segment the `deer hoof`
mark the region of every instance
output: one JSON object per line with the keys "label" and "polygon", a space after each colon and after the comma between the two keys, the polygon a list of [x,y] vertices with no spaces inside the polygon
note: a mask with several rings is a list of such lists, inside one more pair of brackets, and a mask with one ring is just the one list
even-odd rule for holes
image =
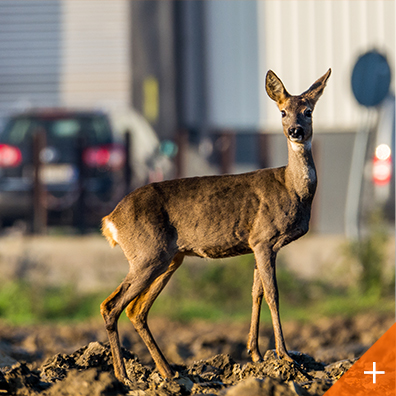
{"label": "deer hoof", "polygon": [[283,357],[283,359],[289,362],[293,362],[293,363],[295,362],[293,358],[292,358],[287,354],[286,353]]}
{"label": "deer hoof", "polygon": [[291,363],[295,363],[294,359],[286,352],[286,351],[282,353],[277,353],[279,359],[282,359]]}
{"label": "deer hoof", "polygon": [[281,359],[293,363],[291,362],[295,362],[293,358],[291,358],[287,351],[287,350],[282,348],[281,350],[273,350],[274,353],[275,351],[275,357],[276,355],[278,359]]}
{"label": "deer hoof", "polygon": [[263,359],[261,355],[258,351],[252,351],[248,349],[247,351],[251,358],[252,362],[254,362],[254,363],[263,361]]}

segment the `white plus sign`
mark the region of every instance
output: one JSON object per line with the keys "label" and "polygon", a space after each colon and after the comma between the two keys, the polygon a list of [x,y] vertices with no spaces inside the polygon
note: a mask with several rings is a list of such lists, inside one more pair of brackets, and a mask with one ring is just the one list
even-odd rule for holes
{"label": "white plus sign", "polygon": [[379,374],[385,374],[385,371],[376,371],[376,362],[373,362],[373,371],[364,371],[364,374],[372,374],[373,376],[373,384],[377,383],[376,382],[376,375]]}

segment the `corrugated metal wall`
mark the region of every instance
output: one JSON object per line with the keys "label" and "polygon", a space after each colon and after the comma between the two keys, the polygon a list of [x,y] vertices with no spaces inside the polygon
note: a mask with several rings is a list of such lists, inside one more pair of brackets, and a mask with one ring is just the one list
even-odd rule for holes
{"label": "corrugated metal wall", "polygon": [[350,78],[353,66],[358,56],[367,51],[375,48],[385,54],[394,70],[395,46],[395,2],[387,0],[356,0],[350,1],[312,0],[258,1],[260,65],[262,87],[260,91],[261,126],[266,132],[280,131],[279,113],[276,107],[266,96],[264,85],[265,72],[269,69],[273,69],[283,81],[291,94],[299,94],[305,90],[331,66],[333,72],[324,96],[319,102],[315,116],[315,132],[338,132],[354,130],[358,127],[361,113],[350,88]]}
{"label": "corrugated metal wall", "polygon": [[61,82],[61,104],[67,106],[126,107],[131,103],[131,91],[130,10],[130,3],[126,0],[93,0],[89,1],[62,1],[62,59]]}
{"label": "corrugated metal wall", "polygon": [[58,106],[60,99],[59,90],[61,56],[60,40],[61,34],[60,11],[60,1],[28,1],[23,0],[17,1],[0,1],[0,118],[10,111],[38,105],[47,106]]}
{"label": "corrugated metal wall", "polygon": [[53,106],[123,108],[131,104],[130,5],[128,0],[55,1],[27,0],[0,1],[0,119],[9,113],[32,107],[49,107]]}

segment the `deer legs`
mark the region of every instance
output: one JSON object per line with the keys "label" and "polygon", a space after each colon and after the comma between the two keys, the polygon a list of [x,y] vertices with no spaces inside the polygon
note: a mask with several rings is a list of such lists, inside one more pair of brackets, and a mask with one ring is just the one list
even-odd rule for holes
{"label": "deer legs", "polygon": [[[117,324],[119,317],[125,308],[128,317],[147,347],[161,375],[165,378],[171,378],[173,374],[169,364],[154,340],[147,324],[147,315],[153,303],[168,282],[171,276],[181,264],[183,260],[183,254],[177,254],[169,264],[162,262],[160,268],[163,268],[162,272],[149,270],[153,266],[135,267],[132,263],[130,272],[122,283],[118,287],[101,305],[101,312],[104,319],[112,353],[115,376],[125,384],[130,385],[122,357]],[[281,358],[292,360],[287,353],[281,327],[279,312],[278,290],[276,281],[275,266],[276,253],[265,244],[259,244],[254,249],[256,263],[252,293],[253,300],[252,317],[247,346],[254,362],[262,360],[258,345],[259,324],[261,304],[264,296],[270,310],[273,324],[277,354]]]}
{"label": "deer legs", "polygon": [[[253,301],[252,318],[248,344],[248,348],[251,352],[253,361],[260,360],[261,356],[258,349],[258,333],[260,308],[263,292],[271,314],[275,339],[276,351],[279,358],[283,358],[287,360],[292,361],[287,352],[280,321],[279,308],[279,300],[275,269],[276,253],[265,244],[259,244],[254,249],[256,264],[253,288]],[[259,279],[261,277],[262,287],[259,286]]]}
{"label": "deer legs", "polygon": [[127,308],[126,312],[128,317],[134,325],[136,330],[148,348],[160,372],[163,377],[172,377],[172,370],[155,342],[147,325],[147,316],[148,312],[156,298],[165,286],[173,273],[179,267],[183,260],[183,256],[176,256],[165,271],[160,274],[147,272],[145,277],[142,269],[133,271],[133,264],[129,273],[125,279],[120,285],[101,305],[101,313],[104,319],[113,358],[113,363],[115,375],[118,379],[128,385],[130,384],[122,357],[117,324],[119,317],[124,309]]}
{"label": "deer legs", "polygon": [[133,324],[136,330],[146,345],[161,375],[165,378],[169,378],[173,376],[171,368],[156,343],[147,325],[147,316],[150,309],[155,300],[168,282],[171,276],[181,264],[183,260],[183,255],[177,255],[169,266],[168,270],[157,278],[151,285],[151,286],[142,293],[133,301],[129,304],[126,310],[126,313],[128,317]]}
{"label": "deer legs", "polygon": [[125,368],[121,354],[121,348],[119,338],[117,322],[121,313],[127,304],[124,300],[123,295],[128,291],[129,285],[127,281],[128,276],[117,288],[101,305],[101,313],[104,320],[110,344],[113,360],[113,365],[116,378],[117,378],[129,386],[129,384]]}
{"label": "deer legs", "polygon": [[254,278],[252,292],[252,312],[250,329],[248,338],[247,349],[251,357],[253,362],[257,362],[263,360],[259,350],[258,345],[258,337],[260,316],[261,306],[264,292],[263,290],[263,286],[259,272],[256,265],[254,272]]}

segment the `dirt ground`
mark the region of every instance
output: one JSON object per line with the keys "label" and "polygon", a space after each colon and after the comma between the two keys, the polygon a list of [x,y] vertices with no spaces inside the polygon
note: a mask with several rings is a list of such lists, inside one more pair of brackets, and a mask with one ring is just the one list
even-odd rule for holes
{"label": "dirt ground", "polygon": [[[155,338],[176,374],[174,379],[165,381],[155,368],[145,346],[137,335],[130,323],[125,319],[120,322],[120,336],[128,375],[133,384],[131,389],[115,379],[104,326],[101,320],[88,323],[26,326],[13,326],[0,322],[0,394],[33,395],[47,396],[56,395],[131,395],[135,396],[208,394],[233,396],[268,395],[322,395],[394,322],[394,316],[369,313],[351,319],[343,318],[322,319],[303,325],[297,322],[283,323],[286,344],[296,363],[290,364],[277,359],[273,351],[272,327],[270,323],[262,323],[260,334],[260,349],[264,356],[263,362],[251,364],[245,347],[250,323],[211,323],[199,321],[186,323],[179,323],[155,317],[149,317],[149,323]],[[78,290],[95,291],[117,286],[126,273],[127,265],[120,249],[110,249],[106,241],[98,235],[79,237],[26,237],[13,234],[0,238],[0,271],[4,279],[14,279],[20,272],[27,279],[53,285],[74,284]],[[314,271],[336,267],[339,240],[323,241],[313,238],[298,251],[285,249],[285,260],[306,269],[305,277],[315,277]],[[394,256],[394,243],[388,257]],[[294,260],[286,260],[289,253]]]}
{"label": "dirt ground", "polygon": [[114,378],[112,360],[103,324],[99,321],[89,323],[19,327],[0,323],[0,394],[33,395],[131,395],[135,396],[154,395],[183,395],[204,394],[233,396],[238,395],[322,395],[394,322],[394,315],[375,315],[371,313],[353,318],[322,319],[310,324],[284,323],[285,340],[295,362],[291,364],[277,359],[273,351],[272,329],[270,324],[263,323],[260,335],[260,346],[265,358],[261,363],[251,363],[245,348],[249,323],[210,323],[204,322],[178,323],[159,318],[152,318],[149,322],[155,338],[177,374],[173,380],[164,380],[155,368],[146,349],[129,322],[122,320],[120,324],[120,333],[127,372],[134,386],[129,389]]}

